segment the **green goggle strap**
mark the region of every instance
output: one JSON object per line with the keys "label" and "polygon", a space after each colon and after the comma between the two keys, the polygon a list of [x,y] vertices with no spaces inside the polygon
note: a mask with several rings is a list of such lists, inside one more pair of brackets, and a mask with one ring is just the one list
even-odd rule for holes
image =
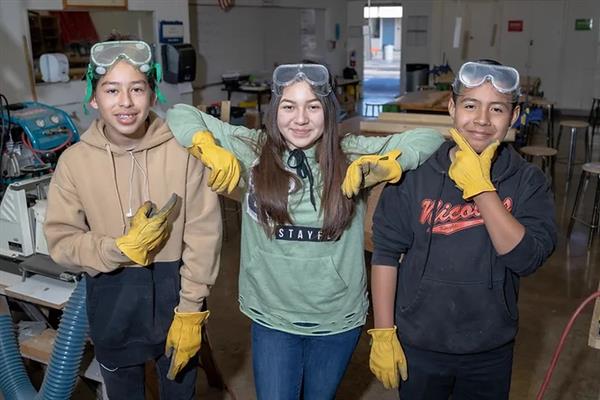
{"label": "green goggle strap", "polygon": [[85,115],[89,115],[89,112],[86,105],[91,99],[93,90],[92,85],[92,81],[94,77],[93,68],[92,64],[88,64],[88,68],[86,72],[86,90],[84,99],[83,104],[83,111]]}
{"label": "green goggle strap", "polygon": [[161,63],[154,63],[152,67],[153,68],[155,69],[156,82],[155,83],[155,92],[158,102],[162,104],[165,104],[167,100],[160,90],[159,85],[159,84],[162,80],[162,68],[160,64]]}

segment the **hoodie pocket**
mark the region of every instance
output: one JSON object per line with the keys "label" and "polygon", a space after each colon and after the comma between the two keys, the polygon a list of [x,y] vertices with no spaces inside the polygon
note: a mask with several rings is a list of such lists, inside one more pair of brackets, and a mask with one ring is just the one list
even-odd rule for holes
{"label": "hoodie pocket", "polygon": [[173,309],[177,303],[178,293],[172,281],[167,280],[154,285],[147,283],[120,285],[97,285],[88,301],[88,306],[90,333],[94,343],[103,348],[122,348],[129,344],[153,344],[164,340],[172,319]]}
{"label": "hoodie pocket", "polygon": [[502,284],[496,284],[490,289],[486,283],[462,284],[432,280],[424,277],[413,301],[407,307],[398,309],[397,321],[401,338],[418,347],[447,353],[469,353],[488,350],[513,340],[516,333],[517,322],[508,311],[504,296],[504,290]]}
{"label": "hoodie pocket", "polygon": [[346,283],[339,274],[331,257],[303,258],[296,258],[272,254],[256,249],[250,262],[245,269],[249,282],[250,295],[260,302],[260,309],[267,310],[280,310],[292,313],[311,314],[329,313],[339,309],[343,302],[348,288]]}

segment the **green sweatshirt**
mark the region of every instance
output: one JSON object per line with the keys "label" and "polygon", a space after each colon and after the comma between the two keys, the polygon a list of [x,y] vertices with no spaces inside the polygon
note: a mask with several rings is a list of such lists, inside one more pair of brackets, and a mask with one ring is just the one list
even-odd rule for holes
{"label": "green sweatshirt", "polygon": [[[346,331],[365,324],[368,305],[363,245],[364,239],[364,218],[366,203],[358,199],[355,215],[351,224],[337,241],[329,241],[321,235],[322,217],[319,213],[322,188],[322,177],[316,161],[314,146],[304,151],[313,174],[316,211],[311,202],[308,181],[297,191],[289,191],[288,208],[293,224],[279,227],[273,238],[266,235],[258,220],[249,171],[258,157],[253,144],[263,132],[227,124],[191,106],[179,105],[167,112],[167,121],[178,142],[188,148],[196,131],[209,130],[221,146],[235,154],[242,166],[245,189],[242,199],[242,222],[239,288],[240,310],[254,321],[270,328],[301,335],[328,335]],[[408,132],[383,137],[345,136],[342,145],[351,160],[364,154],[385,153],[393,149],[400,149],[402,154],[399,160],[403,170],[413,169],[425,161],[444,141],[437,131],[429,129],[416,129]],[[286,151],[284,161],[289,157]]]}

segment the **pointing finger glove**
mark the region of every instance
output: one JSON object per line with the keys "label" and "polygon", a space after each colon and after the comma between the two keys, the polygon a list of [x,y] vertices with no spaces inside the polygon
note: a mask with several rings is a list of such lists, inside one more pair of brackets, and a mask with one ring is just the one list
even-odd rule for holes
{"label": "pointing finger glove", "polygon": [[450,132],[458,147],[454,160],[449,169],[449,176],[455,183],[457,187],[463,191],[463,198],[466,200],[483,192],[496,191],[490,176],[492,160],[499,144],[497,140],[486,147],[481,154],[477,154],[467,141],[456,129],[452,128]]}

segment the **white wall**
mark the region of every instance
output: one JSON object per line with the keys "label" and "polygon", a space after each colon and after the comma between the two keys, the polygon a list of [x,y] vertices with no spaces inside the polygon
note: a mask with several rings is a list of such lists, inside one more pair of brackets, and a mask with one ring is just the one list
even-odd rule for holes
{"label": "white wall", "polygon": [[[555,0],[551,1],[537,0],[404,0],[403,5],[403,15],[431,15],[431,36],[426,46],[414,47],[406,46],[406,17],[403,21],[403,68],[406,62],[425,62],[435,66],[441,64],[445,56],[455,72],[464,61],[480,58],[491,58],[516,67],[522,75],[540,76],[542,83],[541,88],[548,99],[556,102],[559,108],[571,110],[587,111],[591,105],[591,98],[600,96],[600,38],[598,26],[600,21],[600,0]],[[594,23],[592,31],[574,31],[576,18],[593,18]],[[453,48],[452,43],[456,17],[462,17],[460,48]],[[523,20],[523,32],[507,32],[508,20]]]}
{"label": "white wall", "polygon": [[[196,103],[210,103],[226,98],[226,93],[221,90],[221,86],[204,87],[208,84],[220,83],[222,74],[231,72],[248,73],[269,79],[275,63],[297,62],[304,58],[302,53],[300,29],[302,10],[315,9],[316,19],[315,32],[317,47],[314,60],[327,64],[333,73],[340,75],[346,64],[346,10],[345,3],[335,0],[313,1],[298,1],[290,0],[273,2],[274,7],[268,6],[262,7],[263,2],[237,1],[235,7],[226,12],[217,7],[215,1],[191,0],[190,5],[191,33],[193,43],[198,53],[196,88],[194,99]],[[335,24],[340,26],[340,37],[333,49],[327,46],[327,41],[335,40]],[[236,102],[245,99],[245,95],[234,92],[232,101]]]}
{"label": "white wall", "polygon": [[[2,64],[0,71],[0,93],[4,94],[11,103],[23,101],[31,101],[33,97],[29,82],[28,70],[23,42],[24,35],[30,43],[27,10],[62,10],[63,0],[0,0],[0,34],[3,39],[3,43],[0,47]],[[79,121],[79,128],[86,128],[94,114],[87,116],[83,114],[81,104],[85,91],[85,81],[76,81],[66,83],[38,84],[35,88],[38,97],[38,101],[58,107],[70,113],[75,113]],[[189,23],[188,0],[171,0],[167,1],[153,0],[128,0],[128,9],[138,11],[151,11],[154,30],[154,43],[158,39],[159,20],[178,20],[184,23],[184,40],[189,42]],[[162,83],[160,88],[165,94],[170,103],[165,106],[158,106],[158,112],[164,111],[168,105],[180,102],[192,103],[192,88],[190,83],[175,85]],[[26,50],[30,56],[31,51],[29,46]]]}

